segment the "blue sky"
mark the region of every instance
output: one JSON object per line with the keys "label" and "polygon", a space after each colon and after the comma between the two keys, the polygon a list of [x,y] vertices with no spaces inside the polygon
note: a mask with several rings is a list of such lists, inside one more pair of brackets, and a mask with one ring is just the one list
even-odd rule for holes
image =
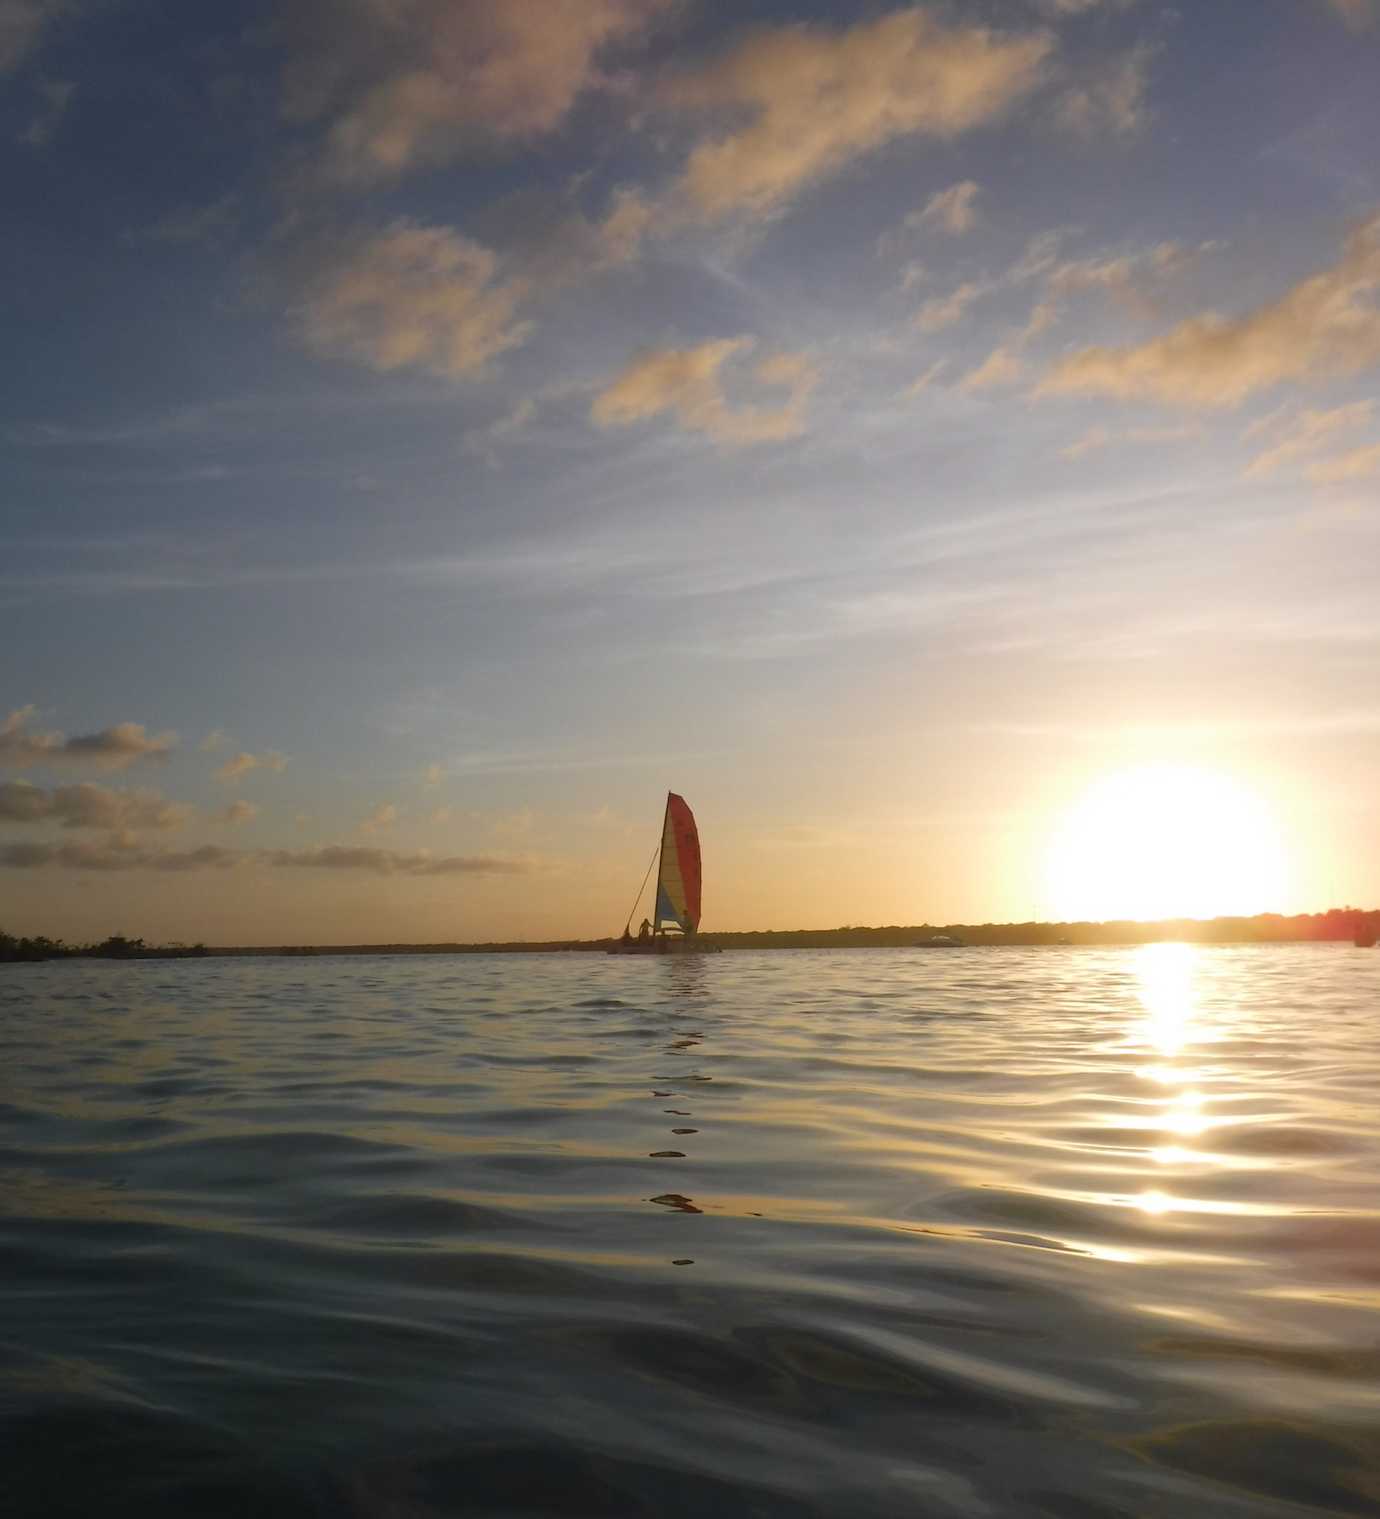
{"label": "blue sky", "polygon": [[3,304],[0,618],[0,923],[27,931],[263,942],[589,935],[620,928],[671,786],[694,804],[705,835],[707,928],[1000,918],[1052,913],[1041,871],[1051,829],[1084,788],[1118,765],[1206,765],[1264,797],[1290,850],[1287,897],[1284,910],[1380,899],[1379,522],[1380,20],[1366,0],[1244,0],[1176,9],[1132,0],[710,5],[692,0],[421,0],[189,7],[144,0],[0,0],[0,300]]}

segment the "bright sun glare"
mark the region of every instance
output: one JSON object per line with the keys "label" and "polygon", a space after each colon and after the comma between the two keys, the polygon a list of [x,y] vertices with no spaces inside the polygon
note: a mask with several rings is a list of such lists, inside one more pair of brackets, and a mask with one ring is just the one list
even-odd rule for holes
{"label": "bright sun glare", "polygon": [[1264,803],[1251,791],[1220,773],[1184,767],[1150,766],[1115,774],[1094,785],[1064,818],[1050,845],[1046,882],[1049,915],[1065,921],[1149,920],[1244,915],[1283,909],[1287,882],[1285,854],[1279,829]]}

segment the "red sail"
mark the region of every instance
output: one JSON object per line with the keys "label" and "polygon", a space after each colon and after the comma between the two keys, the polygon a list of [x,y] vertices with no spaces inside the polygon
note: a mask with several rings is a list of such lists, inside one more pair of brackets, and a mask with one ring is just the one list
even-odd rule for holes
{"label": "red sail", "polygon": [[[671,792],[668,796],[665,843],[674,843],[675,860],[684,906],[683,928],[691,934],[697,930],[701,915],[701,857],[696,823],[690,808],[681,796]],[[669,861],[663,860],[664,871]]]}

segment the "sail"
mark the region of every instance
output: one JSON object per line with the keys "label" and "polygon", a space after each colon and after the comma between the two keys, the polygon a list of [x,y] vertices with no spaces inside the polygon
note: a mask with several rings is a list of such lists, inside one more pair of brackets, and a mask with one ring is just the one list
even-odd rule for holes
{"label": "sail", "polygon": [[693,814],[683,798],[668,792],[656,895],[655,923],[676,922],[687,935],[697,932],[701,914],[701,864],[698,834]]}

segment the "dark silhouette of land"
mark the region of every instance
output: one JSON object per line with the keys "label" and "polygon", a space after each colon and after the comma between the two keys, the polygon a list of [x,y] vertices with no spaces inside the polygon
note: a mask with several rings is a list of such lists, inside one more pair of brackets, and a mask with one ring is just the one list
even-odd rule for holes
{"label": "dark silhouette of land", "polygon": [[[1129,945],[1167,940],[1209,944],[1252,944],[1318,942],[1360,942],[1380,935],[1380,910],[1343,907],[1316,914],[1166,920],[1056,923],[959,924],[867,927],[847,925],[832,929],[706,932],[697,936],[707,949],[920,948],[936,936],[961,940],[964,947]],[[183,958],[206,956],[298,956],[364,954],[434,954],[603,952],[615,943],[615,939],[403,944],[306,945],[209,947],[203,944],[154,946],[117,934],[97,944],[75,946],[42,937],[22,939],[0,932],[0,962],[76,958],[120,959]]]}

